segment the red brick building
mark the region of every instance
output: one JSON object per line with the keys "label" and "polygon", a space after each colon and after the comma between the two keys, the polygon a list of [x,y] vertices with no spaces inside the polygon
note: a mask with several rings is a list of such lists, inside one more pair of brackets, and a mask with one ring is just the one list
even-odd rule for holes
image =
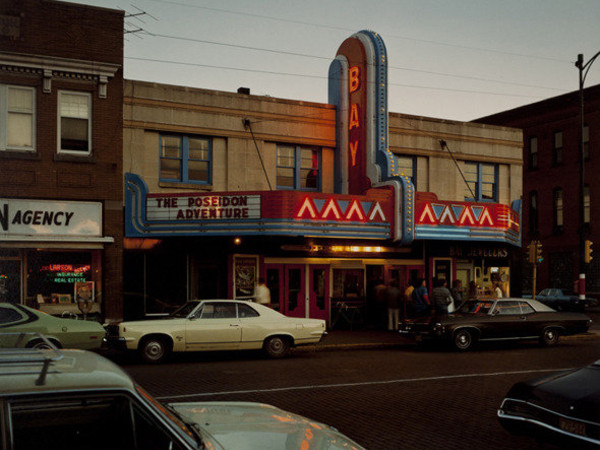
{"label": "red brick building", "polygon": [[[580,140],[581,132],[579,91],[570,93],[479,119],[475,122],[521,128],[523,132],[523,252],[527,251],[527,244],[533,240],[539,240],[543,247],[543,262],[538,266],[537,290],[548,287],[562,288],[571,292],[579,273],[580,239],[581,220],[580,215],[581,196],[580,191]],[[584,192],[585,218],[583,230],[586,239],[600,244],[600,229],[597,220],[600,214],[600,177],[600,155],[596,155],[596,149],[600,144],[600,84],[584,90],[584,123],[585,187]],[[592,296],[600,294],[600,258],[596,257],[583,269],[586,276],[586,292]],[[525,262],[524,291],[531,292],[531,266]]]}
{"label": "red brick building", "polygon": [[76,312],[93,299],[92,310],[109,318],[117,318],[122,316],[122,244],[123,239],[122,198],[123,25],[124,13],[120,11],[46,0],[8,0],[0,3],[0,301],[20,302],[37,306],[51,313]]}

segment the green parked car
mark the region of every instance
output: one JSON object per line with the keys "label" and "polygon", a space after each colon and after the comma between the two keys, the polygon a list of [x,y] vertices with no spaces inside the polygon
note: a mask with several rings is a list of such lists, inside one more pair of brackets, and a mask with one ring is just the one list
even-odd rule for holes
{"label": "green parked car", "polygon": [[[99,322],[55,317],[20,304],[0,303],[0,333],[40,333],[44,335],[58,348],[70,348],[90,350],[100,348],[105,334],[103,326]],[[42,340],[32,335],[28,335],[24,343],[26,347],[47,348],[47,344]]]}

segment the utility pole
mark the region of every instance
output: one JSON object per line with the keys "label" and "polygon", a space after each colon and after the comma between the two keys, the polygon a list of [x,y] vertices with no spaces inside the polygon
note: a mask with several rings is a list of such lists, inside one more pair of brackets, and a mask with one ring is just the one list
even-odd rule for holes
{"label": "utility pole", "polygon": [[585,126],[584,115],[584,83],[590,68],[593,63],[600,54],[600,52],[598,52],[584,64],[584,59],[583,54],[578,54],[577,60],[574,65],[579,69],[579,89],[580,111],[580,143],[580,213],[579,242],[579,279],[578,292],[580,300],[585,300],[585,273],[586,264],[590,261],[586,261],[585,216],[585,165],[584,142],[584,130]]}

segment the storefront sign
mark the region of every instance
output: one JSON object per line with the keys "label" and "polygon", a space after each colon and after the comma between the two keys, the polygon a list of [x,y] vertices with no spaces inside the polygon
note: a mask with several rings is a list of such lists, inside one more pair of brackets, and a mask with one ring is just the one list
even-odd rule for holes
{"label": "storefront sign", "polygon": [[0,199],[0,237],[5,236],[33,236],[37,235],[52,236],[101,236],[102,218],[102,204],[89,202],[61,202],[38,200],[6,199]]}
{"label": "storefront sign", "polygon": [[256,219],[260,218],[260,195],[210,195],[178,196],[148,195],[147,197],[147,219],[152,220],[169,220],[184,221],[217,220]]}
{"label": "storefront sign", "polygon": [[451,246],[449,254],[454,257],[463,258],[473,258],[477,257],[492,258],[504,258],[508,257],[508,251],[506,248],[488,247],[467,247]]}

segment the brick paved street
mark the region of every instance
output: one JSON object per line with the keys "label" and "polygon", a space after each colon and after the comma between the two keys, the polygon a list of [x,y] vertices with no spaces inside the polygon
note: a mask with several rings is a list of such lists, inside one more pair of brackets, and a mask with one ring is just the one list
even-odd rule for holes
{"label": "brick paved street", "polygon": [[509,345],[488,345],[481,349],[463,354],[436,348],[420,349],[409,343],[390,348],[338,351],[327,350],[298,352],[285,360],[267,360],[257,353],[190,354],[181,356],[163,366],[146,366],[122,359],[125,368],[143,386],[164,401],[255,401],[269,403],[332,425],[369,449],[429,449],[433,448],[458,449],[482,448],[491,449],[550,449],[549,444],[539,444],[529,438],[511,436],[502,429],[496,419],[496,409],[512,384],[520,380],[545,375],[559,369],[586,365],[598,358],[600,339],[566,340],[554,348],[541,348],[533,343],[516,343]]}

